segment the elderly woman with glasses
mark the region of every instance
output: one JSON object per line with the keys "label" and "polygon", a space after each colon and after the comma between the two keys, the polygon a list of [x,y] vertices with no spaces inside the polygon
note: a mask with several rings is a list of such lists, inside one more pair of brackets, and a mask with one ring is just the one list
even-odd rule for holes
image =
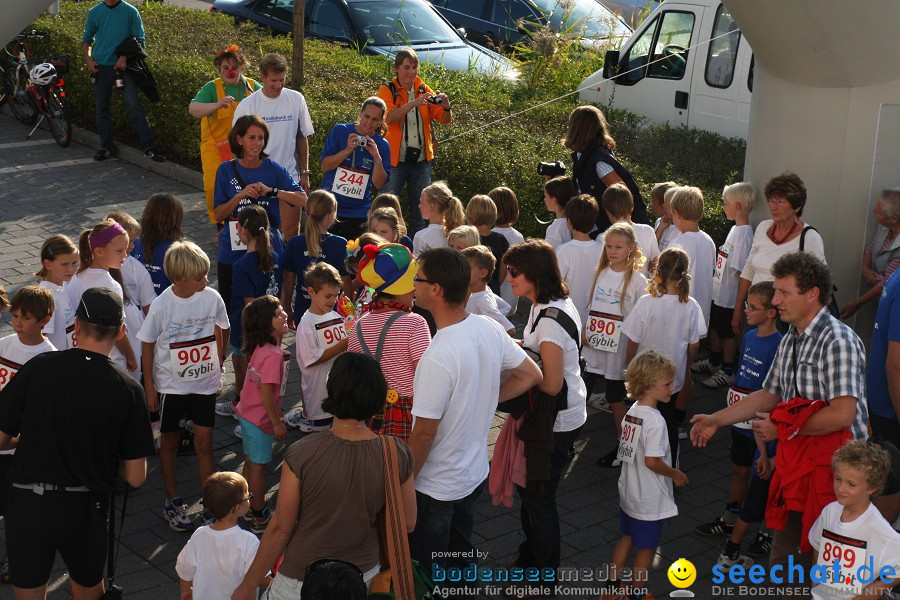
{"label": "elderly woman with glasses", "polygon": [[388,388],[378,363],[371,356],[355,353],[344,353],[335,360],[326,385],[328,396],[322,407],[334,416],[331,429],[308,435],[296,442],[286,451],[277,499],[277,508],[263,537],[255,558],[243,580],[232,596],[232,600],[256,600],[256,590],[282,552],[284,557],[277,574],[263,597],[268,600],[296,599],[300,596],[308,566],[323,558],[337,559],[357,566],[367,584],[387,565],[381,565],[379,559],[378,518],[386,503],[382,442],[396,444],[402,503],[405,511],[407,532],[412,531],[416,521],[416,507],[411,449],[403,442],[390,436],[380,437],[368,429],[365,421],[383,409]]}
{"label": "elderly woman with glasses", "polygon": [[[764,281],[774,281],[771,271],[772,266],[780,257],[802,249],[825,262],[823,239],[816,230],[808,227],[800,218],[803,212],[807,199],[807,192],[803,181],[794,173],[786,172],[769,180],[763,189],[772,219],[762,221],[756,229],[750,252],[746,260],[744,269],[740,275],[737,297],[735,306],[744,306],[751,285]],[[736,310],[731,324],[736,334],[740,335],[743,327],[743,312]]]}

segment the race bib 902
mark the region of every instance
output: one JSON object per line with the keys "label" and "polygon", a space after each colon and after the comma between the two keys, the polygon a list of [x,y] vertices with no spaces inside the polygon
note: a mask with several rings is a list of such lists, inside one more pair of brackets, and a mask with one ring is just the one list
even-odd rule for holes
{"label": "race bib 902", "polygon": [[216,349],[216,340],[214,334],[201,339],[170,343],[170,354],[172,366],[172,373],[175,380],[183,382],[195,382],[211,376],[218,376],[218,359]]}

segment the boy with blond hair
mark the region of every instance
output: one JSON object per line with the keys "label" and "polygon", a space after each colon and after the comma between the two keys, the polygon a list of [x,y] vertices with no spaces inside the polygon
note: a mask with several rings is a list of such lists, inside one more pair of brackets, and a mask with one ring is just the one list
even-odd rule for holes
{"label": "boy with blond hair", "polygon": [[495,259],[490,249],[482,245],[475,245],[462,250],[461,254],[468,260],[470,268],[469,295],[465,308],[468,313],[486,316],[498,322],[508,334],[515,336],[515,327],[506,317],[510,309],[509,305],[500,297],[487,288],[487,282],[496,265]]}
{"label": "boy with blond hair", "polygon": [[703,218],[704,199],[700,189],[692,186],[684,186],[676,189],[672,194],[671,205],[672,222],[682,234],[673,239],[670,246],[683,248],[690,258],[689,268],[691,295],[701,307],[706,325],[709,326],[712,299],[713,277],[715,269],[716,246],[711,237],[700,229],[699,222]]}
{"label": "boy with blond hair", "polygon": [[[466,220],[467,224],[475,227],[478,231],[481,245],[488,247],[491,251],[495,259],[495,264],[500,265],[503,257],[510,244],[502,234],[491,231],[497,221],[497,207],[493,200],[487,195],[480,194],[472,197],[466,208]],[[490,275],[488,284],[492,292],[499,296],[500,292],[500,283],[499,270],[495,269]]]}
{"label": "boy with blond hair", "polygon": [[595,241],[589,235],[596,223],[599,212],[598,202],[589,194],[581,194],[570,199],[565,205],[564,212],[572,239],[556,248],[557,260],[562,278],[569,287],[569,295],[578,311],[583,326],[587,323],[593,276],[602,251],[602,239]]}
{"label": "boy with blond hair", "polygon": [[618,483],[620,503],[619,517],[622,536],[612,552],[609,584],[614,590],[601,596],[601,600],[625,598],[620,592],[621,578],[632,548],[637,548],[632,568],[632,582],[646,582],[654,554],[661,541],[664,521],[679,514],[674,501],[673,484],[679,487],[689,484],[685,473],[670,466],[671,456],[666,423],[657,407],[659,403],[669,403],[674,387],[676,365],[669,357],[654,350],[648,350],[637,355],[627,366],[625,386],[629,396],[635,400],[623,420],[618,455],[623,464]]}
{"label": "boy with blond hair", "polygon": [[710,319],[710,357],[693,363],[691,370],[695,373],[712,375],[701,383],[709,389],[730,385],[734,378],[737,342],[731,323],[735,312],[744,309],[735,305],[737,296],[739,276],[743,269],[751,248],[754,234],[753,228],[749,223],[749,214],[755,203],[756,191],[751,183],[743,182],[726,186],[723,191],[723,210],[727,219],[735,222],[724,243],[717,251],[714,270]]}
{"label": "boy with blond hair", "polygon": [[[180,532],[193,530],[193,523],[187,513],[188,506],[178,494],[176,454],[184,418],[194,423],[194,440],[201,486],[215,470],[212,444],[216,397],[220,387],[221,367],[224,361],[224,341],[228,339],[229,323],[226,307],[219,293],[208,286],[209,258],[201,248],[190,241],[174,242],[165,254],[164,271],[172,285],[161,293],[153,302],[137,337],[142,343],[142,361],[145,392],[149,411],[160,410],[160,463],[166,495],[163,515],[172,531]],[[201,516],[201,525],[211,524],[216,518],[205,508]]]}
{"label": "boy with blond hair", "polygon": [[[871,502],[871,498],[881,492],[886,484],[891,467],[890,455],[878,445],[862,440],[855,440],[847,443],[833,454],[834,492],[837,500],[824,508],[809,532],[808,538],[813,550],[814,572],[825,573],[826,581],[812,585],[812,596],[814,600],[844,599],[849,597],[862,598],[878,598],[895,586],[900,568],[900,536]],[[868,572],[869,582],[864,584],[857,578],[863,565]],[[881,573],[890,574],[883,578]]]}
{"label": "boy with blond hair", "polygon": [[617,183],[610,186],[604,191],[601,202],[611,223],[626,222],[634,229],[638,247],[646,260],[642,267],[641,272],[649,279],[654,271],[660,252],[659,244],[656,237],[656,233],[651,225],[634,223],[630,218],[634,207],[634,202],[632,194],[624,184]]}

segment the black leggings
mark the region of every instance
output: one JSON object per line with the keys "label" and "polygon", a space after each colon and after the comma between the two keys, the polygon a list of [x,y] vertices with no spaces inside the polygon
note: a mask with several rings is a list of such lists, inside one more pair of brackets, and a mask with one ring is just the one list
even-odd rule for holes
{"label": "black leggings", "polygon": [[622,380],[614,380],[608,379],[603,375],[585,370],[582,375],[582,378],[585,383],[587,390],[587,397],[590,398],[598,381],[605,380],[606,389],[605,394],[606,401],[610,403],[623,402],[626,396],[625,382]]}
{"label": "black leggings", "polygon": [[669,403],[659,404],[658,408],[666,423],[669,442],[672,460],[671,466],[677,469],[677,462],[679,447],[679,438],[678,440],[679,427],[684,421],[687,412],[674,407],[678,394],[677,392],[670,397]]}
{"label": "black leggings", "polygon": [[218,290],[227,308],[230,306],[233,286],[233,265],[219,262],[217,264]]}

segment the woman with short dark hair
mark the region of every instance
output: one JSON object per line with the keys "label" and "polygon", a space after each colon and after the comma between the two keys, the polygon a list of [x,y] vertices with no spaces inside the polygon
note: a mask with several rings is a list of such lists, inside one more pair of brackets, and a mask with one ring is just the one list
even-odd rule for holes
{"label": "woman with short dark hair", "polygon": [[280,600],[299,597],[307,567],[320,558],[338,559],[357,565],[367,585],[386,565],[380,565],[377,519],[385,506],[385,486],[381,440],[397,445],[398,471],[401,482],[401,499],[405,511],[407,532],[412,531],[416,520],[416,507],[411,449],[400,440],[387,436],[380,438],[366,427],[365,420],[382,410],[388,389],[378,363],[371,356],[345,352],[334,361],[326,386],[328,396],[322,407],[334,416],[331,429],[311,434],[294,443],[286,452],[277,500],[277,509],[263,537],[255,558],[241,584],[232,596],[234,600],[255,600],[255,591],[279,556],[284,553],[284,560],[264,597],[268,600]]}
{"label": "woman with short dark hair", "polygon": [[[517,488],[522,501],[521,520],[526,539],[520,546],[516,566],[558,569],[560,561],[560,530],[556,494],[561,476],[569,457],[569,451],[586,420],[586,388],[580,374],[579,345],[582,324],[576,307],[569,297],[567,285],[562,279],[552,245],[541,239],[531,239],[509,248],[503,258],[510,284],[516,296],[528,298],[532,304],[528,321],[525,327],[523,345],[532,357],[538,356],[543,374],[539,390],[550,397],[563,396],[553,424],[553,452],[550,460],[549,477],[537,485]],[[570,331],[562,323],[570,320]],[[561,313],[560,317],[553,318],[554,311]]]}

